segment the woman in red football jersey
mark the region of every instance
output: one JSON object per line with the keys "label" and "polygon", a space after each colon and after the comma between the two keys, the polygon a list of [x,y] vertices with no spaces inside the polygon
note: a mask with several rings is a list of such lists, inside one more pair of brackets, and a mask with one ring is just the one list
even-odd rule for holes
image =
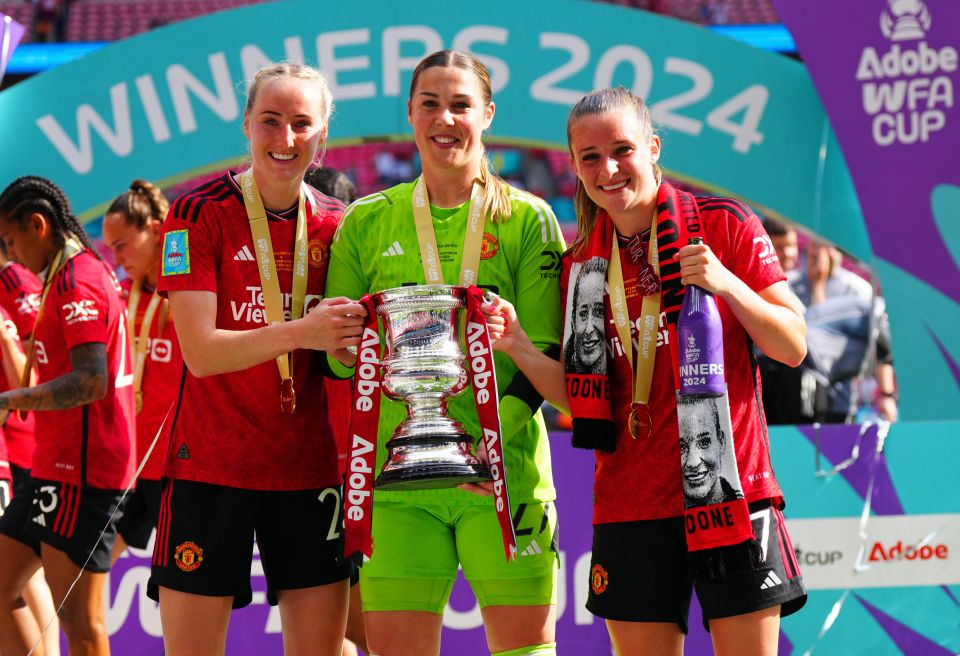
{"label": "woman in red football jersey", "polygon": [[160,190],[149,182],[138,179],[132,182],[128,190],[115,199],[105,214],[102,229],[104,241],[111,249],[116,264],[122,267],[128,276],[121,284],[127,305],[127,331],[131,341],[134,372],[133,384],[136,409],[137,462],[141,463],[150,449],[150,457],[143,465],[134,490],[125,501],[113,555],[115,561],[127,546],[144,549],[156,524],[160,505],[160,474],[166,451],[170,411],[176,398],[183,361],[168,302],[157,293],[161,250],[161,228],[170,205]]}
{"label": "woman in red football jersey", "polygon": [[364,306],[342,299],[323,299],[329,245],[344,205],[303,185],[303,178],[325,141],[333,97],[319,72],[307,66],[277,63],[258,72],[249,88],[242,129],[250,142],[252,167],[208,182],[175,201],[164,225],[159,290],[169,296],[186,366],[175,410],[163,479],[160,512],[149,594],[158,597],[167,654],[224,653],[230,610],[251,602],[250,571],[254,537],[258,544],[270,603],[279,605],[284,647],[288,653],[340,654],[346,619],[348,584],[355,565],[341,561],[341,480],[323,386],[325,358],[314,350],[338,351],[359,343]]}
{"label": "woman in red football jersey", "polygon": [[[751,342],[779,360],[796,367],[805,354],[803,314],[776,259],[763,256],[765,233],[757,217],[743,203],[727,198],[693,196],[664,182],[658,163],[661,147],[644,100],[621,87],[590,92],[572,108],[567,124],[570,158],[578,179],[576,198],[579,238],[563,258],[561,280],[566,319],[563,363],[551,360],[531,346],[508,303],[500,303],[507,325],[494,332],[496,347],[511,356],[546,399],[573,413],[573,445],[595,449],[593,542],[587,610],[605,619],[616,653],[632,656],[682,655],[692,592],[696,591],[717,654],[776,654],[780,618],[802,608],[807,597],[782,515],[783,495],[774,476]],[[721,398],[678,399],[680,350],[675,327],[686,285],[696,285],[715,296],[721,321],[726,392]],[[729,527],[700,523],[704,507],[721,508]],[[735,528],[711,543],[699,537],[708,530]],[[688,243],[683,234],[702,237],[702,244]]]}
{"label": "woman in red football jersey", "polygon": [[0,393],[0,411],[36,410],[35,447],[31,473],[32,493],[15,496],[0,525],[0,650],[5,654],[27,653],[38,639],[36,624],[26,621],[18,598],[26,582],[42,565],[61,618],[71,654],[108,655],[109,645],[104,619],[104,589],[115,533],[114,513],[134,470],[132,371],[122,302],[114,272],[100,259],[73,215],[63,191],[44,177],[25,176],[14,181],[0,195],[0,233],[13,257],[36,273],[45,272],[44,286],[26,368],[37,365],[38,384]]}

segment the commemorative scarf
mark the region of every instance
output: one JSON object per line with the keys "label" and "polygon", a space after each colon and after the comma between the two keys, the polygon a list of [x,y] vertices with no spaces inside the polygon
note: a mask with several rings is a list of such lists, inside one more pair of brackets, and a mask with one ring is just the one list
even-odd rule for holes
{"label": "commemorative scarf", "polygon": [[[684,521],[691,575],[696,579],[716,579],[759,562],[760,552],[753,535],[748,506],[740,489],[730,417],[726,395],[717,399],[681,399],[677,325],[685,293],[676,256],[689,237],[702,235],[699,211],[694,196],[664,183],[659,186],[650,250],[650,261],[659,276],[660,290],[646,280],[638,281],[640,290],[660,294],[660,309],[666,315],[673,376],[678,402],[678,420],[682,452],[688,451],[695,437],[691,425],[695,406],[717,408],[711,411],[711,426],[717,426],[712,440],[725,443],[724,478],[720,474],[720,464],[715,458],[710,469],[705,464],[690,472],[681,461],[681,476],[688,475],[683,487],[704,488],[709,478],[722,493],[699,499],[684,494]],[[616,358],[628,358],[633,371],[633,338],[627,343],[611,334],[612,315],[627,305],[609,272],[616,231],[609,216],[602,211],[583,249],[573,255],[564,320],[564,366],[573,424],[573,446],[614,452],[616,441],[616,428],[611,405],[609,373]],[[594,357],[597,339],[582,328],[592,309],[603,312],[601,357]],[[631,409],[631,424],[636,419],[636,403]],[[640,276],[649,276],[649,269],[643,269]]]}

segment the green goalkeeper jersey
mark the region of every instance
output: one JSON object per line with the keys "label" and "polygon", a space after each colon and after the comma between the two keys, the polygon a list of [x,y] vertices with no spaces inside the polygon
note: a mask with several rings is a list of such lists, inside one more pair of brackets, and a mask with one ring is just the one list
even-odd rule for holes
{"label": "green goalkeeper jersey", "polygon": [[[484,230],[477,286],[493,291],[514,304],[523,329],[538,348],[559,358],[560,324],[559,272],[564,241],[556,219],[547,203],[531,194],[509,187],[511,216],[498,222],[487,220]],[[405,285],[425,283],[412,208],[414,181],[359,199],[346,210],[332,244],[325,296],[359,299],[362,295]],[[500,417],[511,502],[548,501],[555,498],[547,433],[539,407],[543,400],[506,354],[494,353],[500,402]],[[450,209],[431,208],[444,284],[458,284],[469,204]],[[490,503],[488,498],[455,489],[377,492],[378,499],[416,503]],[[384,446],[406,414],[405,405],[382,396],[378,435],[377,472],[387,457]],[[473,395],[468,390],[448,402],[449,413],[475,438],[481,433]]]}

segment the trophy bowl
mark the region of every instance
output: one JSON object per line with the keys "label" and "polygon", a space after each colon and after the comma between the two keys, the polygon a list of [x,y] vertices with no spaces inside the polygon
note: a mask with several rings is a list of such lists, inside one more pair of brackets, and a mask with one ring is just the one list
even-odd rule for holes
{"label": "trophy bowl", "polygon": [[382,362],[383,370],[382,388],[388,398],[403,402],[407,408],[407,418],[399,425],[386,445],[387,459],[374,485],[377,489],[404,490],[454,487],[460,483],[492,480],[488,467],[475,454],[473,448],[474,438],[465,431],[461,424],[447,416],[447,401],[469,387],[466,357],[461,346],[462,314],[466,307],[466,287],[439,285],[420,285],[388,289],[373,295],[376,311],[384,323],[386,352]]}

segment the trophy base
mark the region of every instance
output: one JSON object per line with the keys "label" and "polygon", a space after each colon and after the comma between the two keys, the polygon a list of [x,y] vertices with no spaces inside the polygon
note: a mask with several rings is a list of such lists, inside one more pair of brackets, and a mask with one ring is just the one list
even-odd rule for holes
{"label": "trophy base", "polygon": [[384,472],[375,480],[374,487],[379,490],[396,491],[451,488],[463,483],[482,482],[492,480],[488,468],[482,463],[476,464],[453,464],[445,465],[431,464],[413,465]]}

